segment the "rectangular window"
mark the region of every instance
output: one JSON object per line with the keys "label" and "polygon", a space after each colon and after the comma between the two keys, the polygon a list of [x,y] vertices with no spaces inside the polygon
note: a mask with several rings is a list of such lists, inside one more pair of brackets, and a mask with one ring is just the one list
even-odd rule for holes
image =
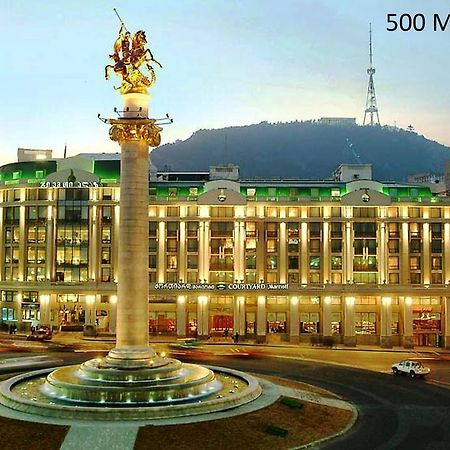
{"label": "rectangular window", "polygon": [[297,256],[289,256],[288,259],[288,269],[293,270],[298,270],[299,268],[299,257]]}
{"label": "rectangular window", "polygon": [[331,252],[334,253],[342,253],[342,240],[340,239],[332,239],[331,242]]}
{"label": "rectangular window", "polygon": [[376,312],[355,312],[355,334],[376,334]]}
{"label": "rectangular window", "polygon": [[167,211],[166,213],[167,217],[179,217],[179,208],[177,207],[167,207]]}
{"label": "rectangular window", "polygon": [[188,255],[187,258],[187,268],[190,269],[198,269],[198,256],[196,255]]}
{"label": "rectangular window", "polygon": [[341,217],[341,208],[339,207],[331,207],[331,217]]}
{"label": "rectangular window", "polygon": [[397,312],[392,312],[391,327],[392,336],[393,335],[398,335],[399,333],[399,313]]}
{"label": "rectangular window", "polygon": [[308,213],[309,217],[320,217],[321,215],[321,208],[319,207],[310,207]]}
{"label": "rectangular window", "polygon": [[319,270],[320,268],[320,256],[310,256],[310,261],[309,265],[311,270]]}
{"label": "rectangular window", "polygon": [[276,270],[277,268],[277,256],[275,255],[271,256],[268,256],[266,260],[266,268],[269,270]]}
{"label": "rectangular window", "polygon": [[399,268],[399,257],[393,256],[395,257],[390,256],[388,259],[388,269],[391,270],[398,270]]}
{"label": "rectangular window", "polygon": [[175,255],[169,255],[165,258],[167,258],[167,269],[177,269],[177,256]]}
{"label": "rectangular window", "polygon": [[320,253],[321,244],[321,240],[317,239],[311,239],[309,243],[309,248],[311,253]]}
{"label": "rectangular window", "polygon": [[371,237],[375,238],[376,236],[377,224],[372,222],[357,222],[353,224],[354,228],[354,234],[356,238],[361,237]]}
{"label": "rectangular window", "polygon": [[320,319],[319,321],[320,314],[317,312],[309,312],[311,313],[305,312],[300,314],[300,332],[303,333],[316,334],[320,332]]}
{"label": "rectangular window", "polygon": [[342,270],[342,257],[338,256],[332,256],[331,259],[331,269],[334,270]]}

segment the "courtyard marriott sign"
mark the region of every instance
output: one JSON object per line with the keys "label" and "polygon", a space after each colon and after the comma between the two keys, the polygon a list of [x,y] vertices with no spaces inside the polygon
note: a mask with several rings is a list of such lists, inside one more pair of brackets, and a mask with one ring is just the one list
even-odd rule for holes
{"label": "courtyard marriott sign", "polygon": [[177,290],[200,291],[209,290],[207,291],[222,290],[230,290],[234,291],[239,290],[249,291],[258,290],[289,290],[289,284],[267,283],[219,283],[215,284],[211,283],[182,283],[168,282],[166,283],[155,283],[154,288],[157,290]]}

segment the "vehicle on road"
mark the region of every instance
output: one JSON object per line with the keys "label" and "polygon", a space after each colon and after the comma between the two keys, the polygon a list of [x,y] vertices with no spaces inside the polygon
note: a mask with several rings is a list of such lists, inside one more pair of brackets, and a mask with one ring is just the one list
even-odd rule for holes
{"label": "vehicle on road", "polygon": [[27,341],[48,341],[52,339],[52,332],[50,328],[48,327],[41,327],[35,331],[31,334],[26,337]]}
{"label": "vehicle on road", "polygon": [[392,371],[394,375],[401,374],[408,374],[411,378],[422,377],[430,373],[430,369],[424,366],[421,362],[412,360],[404,360],[400,362],[392,365]]}
{"label": "vehicle on road", "polygon": [[232,347],[228,349],[221,353],[217,353],[216,356],[231,358],[262,358],[265,354],[262,349],[244,348],[236,348]]}
{"label": "vehicle on road", "polygon": [[211,357],[212,353],[207,351],[202,347],[197,339],[191,338],[187,338],[183,339],[178,339],[176,343],[169,344],[169,352],[171,356],[176,357],[180,357],[183,359],[197,359],[202,358],[202,359]]}

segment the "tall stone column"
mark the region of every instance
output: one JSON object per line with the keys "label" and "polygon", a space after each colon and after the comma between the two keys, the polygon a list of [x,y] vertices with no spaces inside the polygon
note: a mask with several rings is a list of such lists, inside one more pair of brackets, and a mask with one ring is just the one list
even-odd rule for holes
{"label": "tall stone column", "polygon": [[86,297],[85,314],[85,325],[94,326],[95,324],[95,305],[96,299],[95,295],[87,295]]}
{"label": "tall stone column", "polygon": [[279,283],[287,283],[287,231],[286,222],[281,222],[279,225]]}
{"label": "tall stone column", "polygon": [[443,329],[444,335],[444,345],[446,349],[450,349],[450,296],[446,296],[448,297],[441,297],[443,298],[444,308],[444,325]]}
{"label": "tall stone column", "polygon": [[344,278],[343,282],[352,283],[353,281],[353,246],[352,225],[350,222],[345,222],[345,229],[344,252],[344,269],[343,278]]}
{"label": "tall stone column", "polygon": [[430,258],[430,223],[422,223],[422,263],[423,285],[429,285],[431,281]]}
{"label": "tall stone column", "polygon": [[381,305],[380,338],[380,346],[383,348],[392,348],[392,338],[391,340],[392,332],[392,310],[391,306],[392,300],[390,297],[382,297]]}
{"label": "tall stone column", "polygon": [[42,293],[39,297],[40,307],[40,325],[50,325],[50,297],[48,294],[42,295]]}
{"label": "tall stone column", "polygon": [[332,313],[332,299],[330,296],[326,296],[323,298],[322,309],[322,328],[321,332],[323,337],[331,337],[332,335],[331,323]]}
{"label": "tall stone column", "polygon": [[387,266],[386,249],[386,226],[385,222],[380,222],[378,226],[379,243],[377,248],[378,274],[378,284],[386,284],[388,280]]}
{"label": "tall stone column", "polygon": [[400,253],[400,284],[410,284],[409,261],[409,226],[407,222],[403,222],[401,225],[401,230]]}
{"label": "tall stone column", "polygon": [[184,337],[186,336],[186,296],[177,296],[176,324],[177,334],[177,336]]}
{"label": "tall stone column", "polygon": [[403,338],[402,342],[404,348],[414,348],[413,333],[413,327],[412,304],[412,297],[401,297],[401,307],[403,327]]}
{"label": "tall stone column", "polygon": [[444,258],[444,280],[443,280],[445,284],[450,284],[450,223],[446,222],[448,223],[444,223]]}
{"label": "tall stone column", "polygon": [[355,324],[354,305],[355,301],[354,297],[345,297],[344,321],[344,346],[356,346]]}
{"label": "tall stone column", "polygon": [[308,284],[309,278],[308,280],[309,266],[309,250],[308,229],[308,225],[306,222],[302,222],[300,226],[301,240],[300,239],[301,253],[300,269],[301,277],[301,284]]}
{"label": "tall stone column", "polygon": [[208,296],[202,296],[197,297],[197,334],[199,338],[206,338],[209,334],[209,315],[208,300],[209,302]]}
{"label": "tall stone column", "polygon": [[330,231],[329,233],[330,226],[329,222],[323,221],[322,237],[323,235],[322,242],[323,246],[322,253],[322,257],[321,266],[323,275],[322,279],[324,283],[328,283],[331,281],[330,262],[331,261],[330,254],[330,243],[331,245],[330,236]]}
{"label": "tall stone column", "polygon": [[257,312],[256,325],[257,343],[264,343],[266,340],[267,321],[266,308],[266,296],[258,296],[257,303]]}
{"label": "tall stone column", "polygon": [[234,332],[238,332],[241,337],[245,335],[245,296],[239,296],[234,298],[233,327]]}
{"label": "tall stone column", "polygon": [[290,320],[289,324],[290,338],[290,342],[295,344],[299,343],[299,318],[298,299],[297,295],[289,298],[290,310]]}
{"label": "tall stone column", "polygon": [[123,95],[124,103],[123,118],[107,120],[111,125],[110,138],[121,145],[120,209],[118,255],[118,286],[116,347],[110,351],[106,359],[110,365],[132,367],[147,366],[155,353],[148,343],[149,334],[148,323],[148,297],[149,293],[148,276],[148,198],[149,176],[149,146],[157,146],[160,142],[160,128],[156,126],[154,119],[147,119],[149,98],[148,94],[134,92]]}
{"label": "tall stone column", "polygon": [[116,333],[117,321],[117,297],[116,295],[112,295],[109,300],[110,304],[109,311],[109,333],[115,334]]}

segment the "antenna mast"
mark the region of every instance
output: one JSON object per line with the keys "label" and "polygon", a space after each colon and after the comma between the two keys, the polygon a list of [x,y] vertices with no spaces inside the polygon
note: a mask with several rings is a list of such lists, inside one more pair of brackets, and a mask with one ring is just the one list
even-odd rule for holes
{"label": "antenna mast", "polygon": [[[367,70],[369,77],[366,106],[364,117],[363,125],[366,125],[366,121],[369,115],[368,125],[380,125],[374,83],[373,76],[375,73],[375,69],[373,66],[372,39],[371,22],[369,25],[369,67]],[[374,121],[374,115],[376,115],[376,119]]]}

